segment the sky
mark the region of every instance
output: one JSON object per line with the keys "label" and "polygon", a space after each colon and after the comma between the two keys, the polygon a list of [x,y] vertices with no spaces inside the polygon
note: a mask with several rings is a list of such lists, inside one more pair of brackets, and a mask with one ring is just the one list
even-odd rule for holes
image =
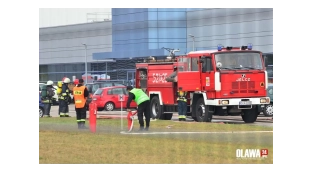
{"label": "sky", "polygon": [[[87,17],[87,13],[98,13],[102,14],[97,16],[100,17],[110,18],[111,16],[107,14],[111,14],[111,8],[33,8],[32,11],[32,23],[35,24],[39,24],[39,28],[46,27],[75,24],[84,23],[88,22]],[[90,15],[89,14],[89,19],[95,16]]]}

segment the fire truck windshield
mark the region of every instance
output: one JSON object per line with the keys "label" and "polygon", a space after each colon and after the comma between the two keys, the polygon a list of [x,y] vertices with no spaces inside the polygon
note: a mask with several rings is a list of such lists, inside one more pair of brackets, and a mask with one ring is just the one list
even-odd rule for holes
{"label": "fire truck windshield", "polygon": [[219,63],[221,63],[221,69],[229,69],[227,70],[234,69],[263,69],[263,67],[261,57],[259,53],[251,52],[244,52],[242,53],[238,52],[234,53],[225,53],[215,54],[215,58],[216,64]]}

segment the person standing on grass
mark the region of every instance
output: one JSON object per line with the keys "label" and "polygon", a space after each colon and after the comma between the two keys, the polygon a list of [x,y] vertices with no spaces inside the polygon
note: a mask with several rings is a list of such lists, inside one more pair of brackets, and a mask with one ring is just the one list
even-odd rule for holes
{"label": "person standing on grass", "polygon": [[84,81],[83,79],[79,79],[79,84],[73,88],[74,100],[75,106],[76,116],[78,127],[78,129],[87,129],[86,125],[85,127],[86,115],[86,101],[89,94],[89,93],[86,87],[84,86],[83,85]]}
{"label": "person standing on grass", "polygon": [[46,97],[42,98],[42,102],[44,105],[44,117],[51,117],[50,114],[51,107],[52,103],[52,99],[55,94],[53,86],[53,81],[49,80],[46,85],[46,90],[42,90],[47,92],[43,92],[46,93]]}
{"label": "person standing on grass", "polygon": [[180,121],[186,121],[187,105],[187,91],[185,91],[179,90],[177,93],[178,110],[179,120]]}
{"label": "person standing on grass", "polygon": [[[132,100],[134,100],[138,106],[138,118],[140,126],[139,132],[144,130],[147,131],[149,130],[150,122],[150,99],[142,89],[133,88],[132,86],[127,86],[127,90],[129,94],[129,95],[126,107],[127,108],[127,112],[130,112],[130,104]],[[144,114],[146,123],[146,127],[144,129],[143,112]]]}
{"label": "person standing on grass", "polygon": [[62,85],[62,89],[61,94],[59,100],[60,113],[60,117],[69,117],[69,112],[68,103],[70,96],[70,91],[68,85],[70,83],[70,79],[69,78],[65,78]]}

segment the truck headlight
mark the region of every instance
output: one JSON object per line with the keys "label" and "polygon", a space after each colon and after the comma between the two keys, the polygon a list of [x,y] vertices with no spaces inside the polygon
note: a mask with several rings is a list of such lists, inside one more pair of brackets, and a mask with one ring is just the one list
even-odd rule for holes
{"label": "truck headlight", "polygon": [[261,98],[260,101],[260,103],[269,103],[270,101],[270,99],[268,98]]}
{"label": "truck headlight", "polygon": [[273,89],[270,89],[269,92],[270,95],[274,94],[273,93]]}
{"label": "truck headlight", "polygon": [[226,105],[230,104],[229,103],[229,100],[219,100],[219,104]]}

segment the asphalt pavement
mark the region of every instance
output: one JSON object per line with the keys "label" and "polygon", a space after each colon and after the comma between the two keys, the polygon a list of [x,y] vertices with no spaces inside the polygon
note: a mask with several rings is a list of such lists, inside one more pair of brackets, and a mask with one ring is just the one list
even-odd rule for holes
{"label": "asphalt pavement", "polygon": [[[213,116],[212,122],[221,123],[226,123],[241,124],[245,124],[241,117],[242,116]],[[121,109],[117,109],[119,110],[111,111],[98,111],[97,114],[97,118],[118,118],[122,117],[125,118],[127,117],[127,113],[125,110],[121,111]],[[259,115],[256,122],[250,124],[257,125],[261,125],[266,126],[273,127],[273,121],[272,117],[266,117],[263,115]],[[53,117],[59,117],[58,112],[59,107],[57,105],[51,107],[50,115]],[[69,107],[69,116],[74,117],[76,117],[76,113],[75,111],[74,104],[70,104]],[[178,115],[175,111],[175,113],[173,113],[172,121],[178,121]],[[187,118],[187,122],[194,122],[194,120],[190,118]],[[87,116],[88,118],[88,113],[90,112],[87,112]]]}

